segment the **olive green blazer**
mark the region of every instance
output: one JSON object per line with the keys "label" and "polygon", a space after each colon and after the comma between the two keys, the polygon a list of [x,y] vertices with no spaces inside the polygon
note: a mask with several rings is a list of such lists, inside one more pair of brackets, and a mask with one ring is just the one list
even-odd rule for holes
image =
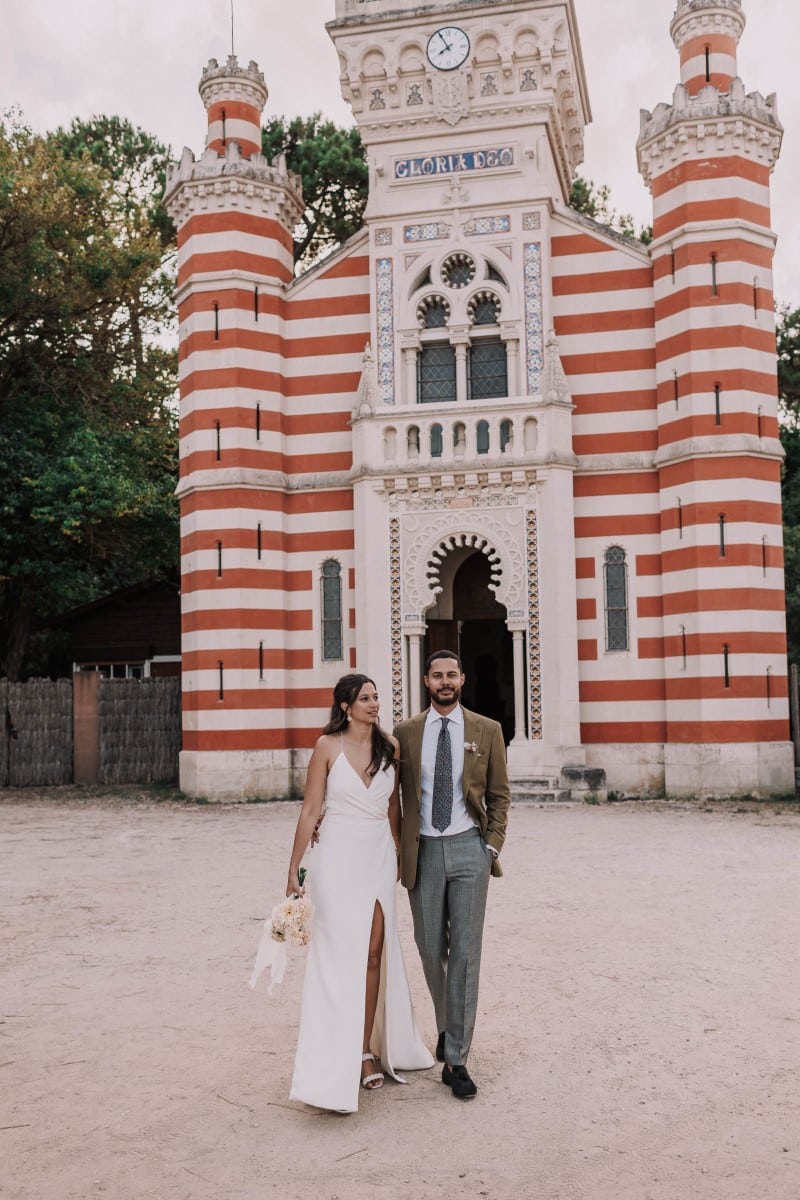
{"label": "olive green blazer", "polygon": [[[465,749],[463,779],[464,799],[468,811],[476,822],[486,843],[499,853],[504,845],[510,801],[510,788],[507,771],[505,747],[500,724],[463,708],[465,744],[475,744],[476,750]],[[409,890],[415,884],[419,841],[420,807],[420,777],[422,738],[428,710],[397,725],[393,732],[400,745],[400,785],[402,812],[401,858],[401,881]],[[503,875],[499,859],[493,856],[492,875]]]}

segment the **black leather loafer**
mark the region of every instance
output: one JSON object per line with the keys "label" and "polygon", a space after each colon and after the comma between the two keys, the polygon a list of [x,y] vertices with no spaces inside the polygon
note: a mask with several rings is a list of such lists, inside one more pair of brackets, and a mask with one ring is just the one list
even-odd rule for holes
{"label": "black leather loafer", "polygon": [[442,1074],[442,1082],[451,1087],[454,1097],[464,1100],[472,1099],[477,1093],[477,1086],[471,1078],[465,1066],[461,1065],[449,1066],[445,1064]]}

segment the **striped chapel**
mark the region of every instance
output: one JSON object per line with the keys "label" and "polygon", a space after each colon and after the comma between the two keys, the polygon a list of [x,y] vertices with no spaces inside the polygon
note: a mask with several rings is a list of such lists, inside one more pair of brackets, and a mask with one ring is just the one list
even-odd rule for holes
{"label": "striped chapel", "polygon": [[187,149],[167,180],[167,204],[178,229],[178,304],[180,335],[183,742],[180,785],[188,794],[235,798],[297,795],[337,677],[354,668],[376,679],[385,727],[424,706],[423,665],[429,650],[448,646],[462,654],[466,705],[502,722],[514,786],[543,794],[582,795],[589,789],[653,795],[775,794],[793,791],[786,655],[770,186],[783,135],[774,97],[747,91],[736,69],[746,16],[742,0],[678,0],[669,30],[679,57],[673,98],[643,113],[635,153],[652,201],[653,240],[648,246],[580,215],[568,206],[591,112],[573,0],[479,0],[421,5],[410,0],[337,0],[328,30],[370,170],[364,227],[336,251],[299,275],[294,270],[292,233],[304,209],[300,182],[281,158],[270,163],[261,154],[261,121],[269,90],[256,63],[209,62],[199,84],[209,132],[200,158]]}

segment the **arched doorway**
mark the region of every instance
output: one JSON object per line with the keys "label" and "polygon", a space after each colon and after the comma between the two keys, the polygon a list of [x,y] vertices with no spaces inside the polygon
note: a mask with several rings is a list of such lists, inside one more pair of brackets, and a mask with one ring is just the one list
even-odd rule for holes
{"label": "arched doorway", "polygon": [[513,636],[508,632],[506,608],[498,602],[490,586],[492,575],[490,562],[484,553],[474,550],[465,556],[458,554],[454,557],[461,561],[449,563],[454,569],[450,581],[449,597],[442,597],[426,621],[425,658],[436,649],[451,649],[461,656],[466,679],[462,701],[466,707],[498,721],[502,726],[506,743],[514,736]]}

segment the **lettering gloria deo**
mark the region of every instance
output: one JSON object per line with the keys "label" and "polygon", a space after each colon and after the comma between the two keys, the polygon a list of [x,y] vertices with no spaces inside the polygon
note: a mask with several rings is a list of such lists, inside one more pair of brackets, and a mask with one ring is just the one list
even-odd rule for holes
{"label": "lettering gloria deo", "polygon": [[443,154],[397,160],[394,165],[394,175],[396,179],[422,178],[464,172],[510,167],[514,165],[514,147],[505,146],[484,150]]}

